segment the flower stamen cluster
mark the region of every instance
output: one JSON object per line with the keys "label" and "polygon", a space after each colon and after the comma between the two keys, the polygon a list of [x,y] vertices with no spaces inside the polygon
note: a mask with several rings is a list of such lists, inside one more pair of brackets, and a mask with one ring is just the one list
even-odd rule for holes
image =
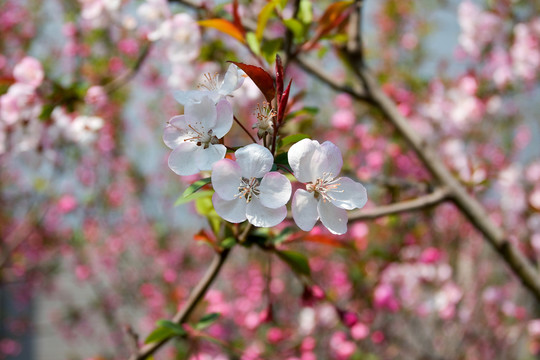
{"label": "flower stamen cluster", "polygon": [[203,127],[199,130],[191,125],[188,125],[188,128],[192,130],[193,133],[189,134],[194,136],[184,139],[184,141],[190,141],[195,142],[197,146],[203,146],[204,149],[207,149],[211,145],[219,144],[219,139],[213,135],[213,130],[211,129],[206,132]]}
{"label": "flower stamen cluster", "polygon": [[343,192],[343,190],[339,190],[341,178],[334,178],[333,174],[329,172],[324,172],[322,177],[318,178],[315,182],[306,184],[306,190],[311,193],[314,192],[315,199],[322,197],[323,201],[335,201],[336,199],[330,195],[333,192]]}
{"label": "flower stamen cluster", "polygon": [[238,188],[239,193],[234,198],[246,198],[246,203],[250,202],[253,196],[259,199],[260,192],[259,187],[260,183],[258,179],[254,177],[250,179],[242,177],[240,185]]}
{"label": "flower stamen cluster", "polygon": [[207,74],[203,74],[204,78],[201,83],[198,84],[197,88],[203,90],[201,89],[205,89],[208,91],[215,91],[219,89],[219,74],[217,73],[212,74],[210,73],[205,73]]}
{"label": "flower stamen cluster", "polygon": [[257,123],[253,125],[253,129],[258,128],[258,136],[260,140],[265,134],[273,135],[274,131],[274,119],[278,113],[274,110],[268,102],[263,102],[263,105],[258,104],[257,112],[255,114],[257,119]]}

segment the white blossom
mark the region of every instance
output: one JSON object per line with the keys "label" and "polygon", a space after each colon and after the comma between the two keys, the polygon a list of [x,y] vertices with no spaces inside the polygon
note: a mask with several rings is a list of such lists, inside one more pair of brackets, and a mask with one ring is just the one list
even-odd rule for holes
{"label": "white blossom", "polygon": [[175,99],[181,104],[185,105],[191,101],[200,101],[203,97],[207,97],[211,99],[216,103],[230,95],[241,86],[244,80],[244,73],[236,65],[231,64],[228,69],[221,82],[217,74],[212,75],[210,74],[205,74],[205,78],[199,86],[199,90],[179,91],[175,91],[173,94]]}
{"label": "white blossom", "polygon": [[257,144],[251,144],[240,149],[235,152],[236,160],[223,159],[215,163],[212,169],[212,184],[215,190],[212,200],[216,212],[224,219],[233,223],[239,223],[247,220],[252,224],[259,227],[271,227],[277,225],[283,221],[287,214],[286,204],[291,196],[291,185],[289,180],[282,174],[270,171],[273,165],[273,156],[267,148]]}
{"label": "white blossom", "polygon": [[337,146],[328,141],[321,144],[314,140],[304,139],[292,146],[288,153],[288,160],[295,177],[301,182],[306,184],[306,189],[298,189],[293,196],[292,207],[293,218],[298,226],[305,231],[311,231],[319,217],[324,225],[334,234],[344,234],[347,230],[347,215],[346,210],[350,210],[363,207],[367,201],[367,192],[363,185],[346,177],[337,177],[341,169],[343,162],[341,153]]}
{"label": "white blossom", "polygon": [[208,97],[203,97],[200,102],[191,102],[186,105],[184,115],[176,116],[169,121],[164,131],[163,139],[166,145],[173,150],[168,159],[169,167],[176,173],[180,175],[193,175],[202,170],[210,170],[213,164],[217,161],[224,158],[226,151],[226,147],[218,142],[231,128],[233,119],[232,106],[225,100],[220,101],[217,105]]}
{"label": "white blossom", "polygon": [[103,127],[104,123],[103,119],[101,117],[93,116],[85,116],[81,115],[76,117],[69,125],[66,129],[66,135],[72,140],[78,143],[83,144],[88,144],[96,140],[97,136],[97,131]]}

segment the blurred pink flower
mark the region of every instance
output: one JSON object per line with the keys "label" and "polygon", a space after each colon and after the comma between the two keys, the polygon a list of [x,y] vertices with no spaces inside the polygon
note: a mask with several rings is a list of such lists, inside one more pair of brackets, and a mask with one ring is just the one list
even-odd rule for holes
{"label": "blurred pink flower", "polygon": [[25,84],[31,86],[32,88],[36,88],[42,84],[44,77],[44,72],[41,63],[36,59],[32,57],[27,56],[17,63],[13,71],[13,75],[17,82]]}

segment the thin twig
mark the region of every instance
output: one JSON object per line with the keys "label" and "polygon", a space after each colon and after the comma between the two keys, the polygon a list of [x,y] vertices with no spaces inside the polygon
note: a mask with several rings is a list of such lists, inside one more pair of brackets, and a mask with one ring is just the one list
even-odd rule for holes
{"label": "thin twig", "polygon": [[253,136],[244,126],[237,118],[235,115],[233,118],[234,120],[243,130],[251,139],[254,143],[258,143],[257,142]]}
{"label": "thin twig", "polygon": [[128,70],[123,74],[117,78],[108,83],[104,85],[104,90],[109,94],[116,91],[130,81],[138,72],[142,66],[149,53],[150,53],[151,46],[150,42],[144,46],[143,51],[139,55],[134,64],[133,67]]}
{"label": "thin twig", "polygon": [[371,209],[364,210],[360,209],[349,213],[349,221],[371,220],[391,215],[420,210],[436,205],[448,200],[449,193],[447,189],[443,188],[440,188],[429,194],[414,199],[395,203],[388,205],[381,206]]}
{"label": "thin twig", "polygon": [[[185,305],[172,319],[173,323],[181,324],[185,323],[190,315],[204,296],[212,283],[219,273],[230,252],[229,249],[225,249],[220,253],[216,254],[209,268],[204,276],[192,292]],[[166,343],[170,339],[167,339],[162,341],[148,344],[144,346],[129,358],[131,360],[143,360],[150,356]]]}

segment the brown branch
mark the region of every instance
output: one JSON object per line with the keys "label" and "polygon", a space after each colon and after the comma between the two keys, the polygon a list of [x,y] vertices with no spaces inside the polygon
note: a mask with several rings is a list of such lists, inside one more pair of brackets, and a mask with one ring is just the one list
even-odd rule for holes
{"label": "brown branch", "polygon": [[391,215],[420,210],[436,205],[448,200],[449,192],[446,188],[440,188],[429,194],[422,196],[412,200],[403,201],[388,205],[379,206],[375,208],[366,210],[360,209],[350,212],[348,217],[350,221],[371,220]]}
{"label": "brown branch", "polygon": [[453,176],[442,160],[434,150],[423,141],[410,125],[405,117],[401,114],[392,100],[388,97],[377,83],[372,74],[360,66],[354,67],[355,74],[365,86],[365,92],[352,89],[334,79],[319,67],[311,64],[299,56],[295,60],[306,72],[310,73],[329,86],[336,90],[349,93],[358,100],[369,104],[381,111],[385,119],[392,124],[411,147],[422,162],[436,180],[449,191],[449,196],[474,227],[479,231],[513,271],[514,273],[540,302],[540,276],[526,257],[508,239],[500,228],[490,219],[488,214],[479,201],[469,194],[463,186]]}
{"label": "brown branch", "polygon": [[[210,286],[219,273],[230,252],[230,249],[225,249],[221,252],[216,254],[209,268],[204,276],[192,292],[183,308],[173,317],[171,321],[178,324],[182,324],[186,322],[188,318],[195,308],[205,295]],[[144,346],[134,354],[130,356],[129,360],[143,360],[150,356],[165,344],[170,339],[167,339],[162,341],[148,344]]]}
{"label": "brown branch", "polygon": [[369,96],[373,101],[374,106],[380,110],[388,121],[393,124],[400,134],[406,140],[429,171],[442,185],[448,188],[450,196],[456,205],[467,218],[484,236],[489,243],[501,256],[522,282],[534,295],[540,302],[540,276],[526,257],[508,239],[502,230],[490,219],[489,215],[483,207],[453,176],[442,160],[434,150],[423,141],[410,125],[407,120],[399,111],[394,103],[377,84],[373,76],[366,69],[358,69],[358,75],[364,79]]}
{"label": "brown branch", "polygon": [[116,91],[130,81],[138,72],[142,66],[149,53],[150,53],[151,46],[150,42],[144,46],[143,51],[139,55],[134,64],[133,67],[128,70],[123,74],[116,78],[110,82],[104,85],[104,90],[109,94]]}
{"label": "brown branch", "polygon": [[242,129],[251,139],[254,143],[257,143],[256,139],[253,136],[244,126],[237,118],[236,116],[233,116],[234,121],[239,125]]}

